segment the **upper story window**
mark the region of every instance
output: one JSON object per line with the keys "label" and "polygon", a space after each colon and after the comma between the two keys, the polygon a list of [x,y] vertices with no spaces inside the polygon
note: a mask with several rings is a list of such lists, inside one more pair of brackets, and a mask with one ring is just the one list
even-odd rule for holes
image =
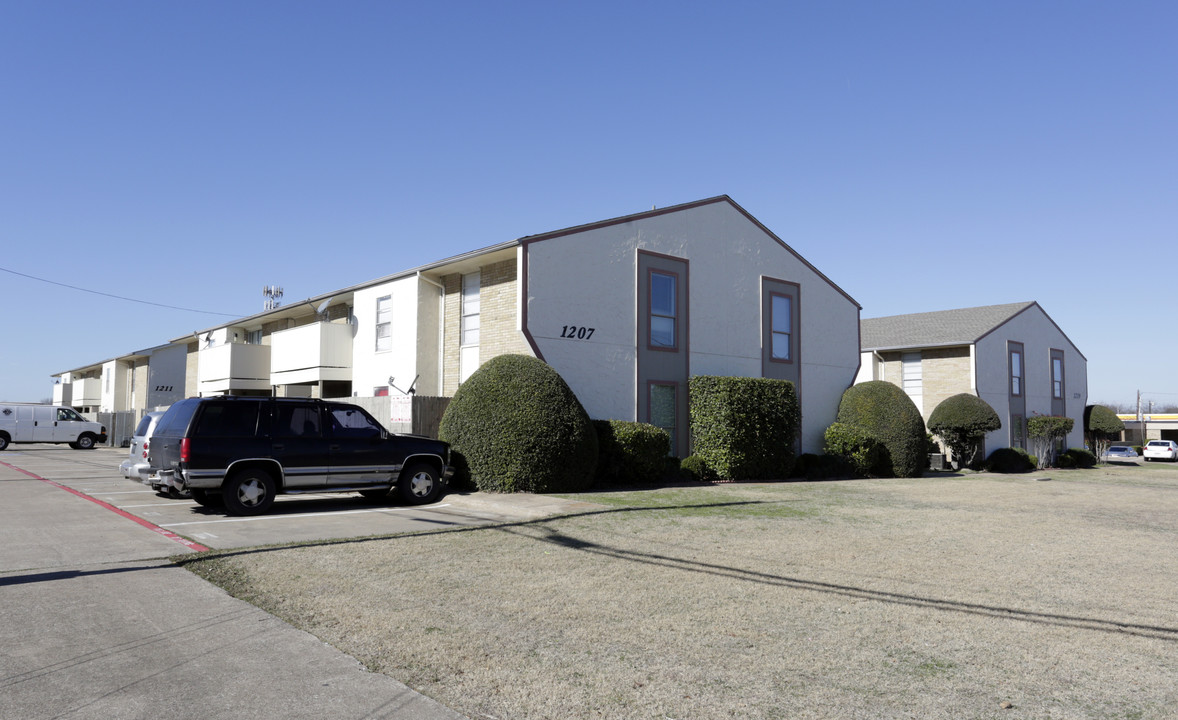
{"label": "upper story window", "polygon": [[377,299],[375,334],[375,351],[380,352],[390,351],[392,347],[391,337],[392,314],[392,300],[391,295],[381,297]]}
{"label": "upper story window", "polygon": [[1012,345],[1010,351],[1010,391],[1012,396],[1021,396],[1023,393],[1023,359],[1022,344],[1017,345]]}
{"label": "upper story window", "polygon": [[792,359],[791,347],[792,335],[792,298],[786,295],[774,293],[771,296],[771,356],[772,360],[787,361]]}
{"label": "upper story window", "polygon": [[461,346],[479,345],[480,317],[480,273],[475,273],[462,275],[461,318]]}
{"label": "upper story window", "polygon": [[262,344],[263,331],[260,329],[245,332],[245,342],[248,344],[253,344],[258,345]]}
{"label": "upper story window", "polygon": [[1063,399],[1064,383],[1063,357],[1052,357],[1052,397],[1056,399]]}
{"label": "upper story window", "polygon": [[671,273],[650,271],[650,318],[649,343],[652,348],[673,349],[677,348],[677,276]]}

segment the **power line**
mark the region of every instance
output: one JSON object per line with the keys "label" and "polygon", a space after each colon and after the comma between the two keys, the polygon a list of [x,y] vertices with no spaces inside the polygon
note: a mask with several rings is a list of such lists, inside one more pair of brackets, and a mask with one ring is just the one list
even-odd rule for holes
{"label": "power line", "polygon": [[45,283],[93,294],[121,300],[164,308],[211,315],[218,315],[228,317],[242,317],[235,314],[193,309],[126,297],[80,287],[26,274],[9,269],[0,267],[0,271]]}

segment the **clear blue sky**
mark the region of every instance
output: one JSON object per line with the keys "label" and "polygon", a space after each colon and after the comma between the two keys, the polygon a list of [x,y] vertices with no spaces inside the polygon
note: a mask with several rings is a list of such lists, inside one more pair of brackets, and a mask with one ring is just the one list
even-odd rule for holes
{"label": "clear blue sky", "polygon": [[[1178,315],[1170,292],[1178,264],[1178,4],[1166,1],[808,2],[197,2],[0,0],[0,268],[113,295],[240,317],[263,309],[263,285],[283,285],[286,304],[505,240],[727,193],[862,304],[863,318],[1036,299],[1087,357],[1091,402],[1131,402],[1139,389],[1157,403],[1178,403]],[[0,399],[34,401],[51,396],[51,374],[142,349],[226,320],[228,316],[163,308],[79,291],[0,271]]]}

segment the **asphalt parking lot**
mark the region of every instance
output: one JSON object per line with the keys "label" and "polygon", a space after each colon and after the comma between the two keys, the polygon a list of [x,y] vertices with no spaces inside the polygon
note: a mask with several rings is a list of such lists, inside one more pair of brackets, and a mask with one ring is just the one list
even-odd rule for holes
{"label": "asphalt parking lot", "polygon": [[162,535],[176,535],[177,553],[206,549],[226,549],[286,543],[383,535],[477,525],[539,517],[553,510],[551,498],[498,498],[478,493],[449,493],[436,503],[424,506],[408,506],[367,500],[354,493],[279,496],[271,512],[257,517],[231,517],[222,510],[202,507],[193,501],[166,497],[137,482],[122,477],[118,467],[129,451],[122,448],[98,448],[88,451],[73,450],[63,445],[15,445],[0,455],[0,460],[26,473],[44,480],[61,489],[63,499],[68,495],[82,496],[124,517],[158,528]]}

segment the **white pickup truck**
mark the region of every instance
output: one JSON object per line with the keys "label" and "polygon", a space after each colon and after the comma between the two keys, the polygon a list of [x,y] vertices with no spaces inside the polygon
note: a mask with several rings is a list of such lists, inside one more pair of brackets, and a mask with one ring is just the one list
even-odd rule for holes
{"label": "white pickup truck", "polygon": [[13,443],[67,443],[74,449],[92,449],[96,443],[105,442],[107,438],[106,428],[99,423],[88,421],[70,407],[20,403],[0,403],[0,452]]}

